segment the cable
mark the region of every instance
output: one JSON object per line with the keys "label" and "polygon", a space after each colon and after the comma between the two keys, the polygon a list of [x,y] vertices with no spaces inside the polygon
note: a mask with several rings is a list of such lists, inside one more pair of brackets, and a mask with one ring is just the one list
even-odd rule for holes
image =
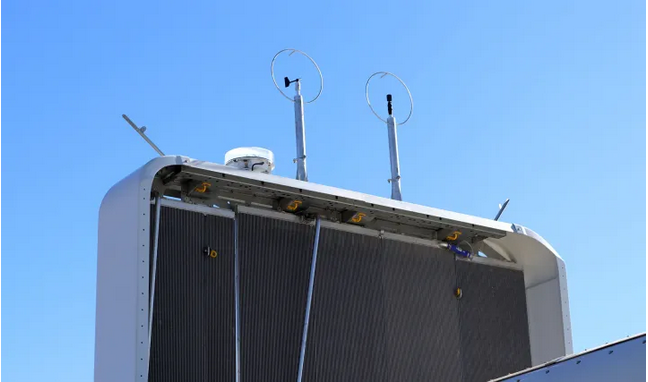
{"label": "cable", "polygon": [[251,171],[254,171],[254,167],[258,165],[262,165],[265,163],[263,162],[257,162],[259,163],[254,163],[251,167]]}

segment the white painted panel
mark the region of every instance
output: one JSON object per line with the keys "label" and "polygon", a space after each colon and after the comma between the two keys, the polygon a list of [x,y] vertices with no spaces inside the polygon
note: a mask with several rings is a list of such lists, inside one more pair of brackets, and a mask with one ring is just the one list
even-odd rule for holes
{"label": "white painted panel", "polygon": [[104,198],[100,209],[99,218],[96,319],[95,326],[95,373],[94,377],[96,382],[133,381],[143,382],[148,380],[148,314],[149,282],[150,195],[153,180],[158,171],[166,166],[185,163],[187,158],[176,156],[168,156],[154,159],[112,187]]}
{"label": "white painted panel", "polygon": [[560,310],[556,306],[557,302],[555,297],[560,294],[558,278],[556,278],[527,289],[527,308],[529,324],[529,332],[531,340],[531,348],[532,364],[537,365],[551,360],[559,356],[565,355],[565,348],[562,339],[553,334],[563,332],[563,324]]}
{"label": "white painted panel", "polygon": [[98,245],[97,294],[95,348],[95,382],[134,381],[136,370],[136,355],[135,340],[136,336],[137,274],[138,212],[137,200],[138,174],[135,173],[114,186],[103,200],[100,211]]}

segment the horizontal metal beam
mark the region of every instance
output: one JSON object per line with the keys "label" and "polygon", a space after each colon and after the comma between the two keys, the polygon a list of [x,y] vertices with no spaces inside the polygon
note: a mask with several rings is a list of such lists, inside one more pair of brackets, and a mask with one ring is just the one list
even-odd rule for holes
{"label": "horizontal metal beam", "polygon": [[235,214],[232,210],[212,207],[202,205],[186,203],[181,201],[165,198],[161,198],[161,206],[185,210],[195,212],[211,215],[224,217],[229,218],[234,218]]}
{"label": "horizontal metal beam", "polygon": [[[296,181],[268,175],[248,172],[236,171],[223,166],[218,166],[220,171],[188,166],[183,166],[184,173],[213,180],[213,188],[219,188],[222,182],[224,188],[230,189],[238,187],[248,191],[252,188],[276,195],[280,197],[296,197],[308,199],[312,206],[334,209],[340,212],[349,209],[360,209],[368,211],[384,220],[411,219],[407,224],[426,226],[438,228],[457,228],[478,233],[482,236],[496,238],[505,236],[510,230],[504,229],[509,225],[489,220],[488,225],[481,224],[484,219],[410,204],[320,185],[302,182],[296,187],[289,184]],[[458,221],[458,215],[466,218]],[[492,227],[500,225],[502,229]],[[232,196],[239,194],[235,191]]]}

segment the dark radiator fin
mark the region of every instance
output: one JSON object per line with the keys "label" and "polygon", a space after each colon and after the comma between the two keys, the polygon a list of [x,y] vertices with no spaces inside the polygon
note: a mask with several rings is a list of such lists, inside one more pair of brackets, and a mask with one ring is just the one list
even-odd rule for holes
{"label": "dark radiator fin", "polygon": [[235,366],[235,331],[234,270],[234,223],[232,219],[206,215],[207,242],[212,250],[217,250],[217,257],[206,259],[209,266],[203,274],[206,296],[204,302],[206,306],[203,310],[206,327],[205,359],[208,378],[205,380],[230,382],[234,380]]}
{"label": "dark radiator fin", "polygon": [[531,362],[524,279],[523,273],[520,271],[462,261],[457,261],[458,285],[463,289],[463,297],[459,300],[461,329],[462,364],[464,371],[463,382],[482,382],[530,367]]}
{"label": "dark radiator fin", "polygon": [[296,381],[297,375],[309,278],[314,240],[314,228],[308,225],[240,213],[237,217],[240,266],[241,340],[241,371],[242,381],[248,382],[261,381]]}
{"label": "dark radiator fin", "polygon": [[[234,323],[233,236],[233,220],[217,217],[207,217],[198,213],[163,207],[160,222],[159,248],[157,265],[149,381],[159,382],[174,381],[232,381],[234,373]],[[204,246],[210,246],[218,252],[216,259],[203,254]]]}
{"label": "dark radiator fin", "polygon": [[382,264],[380,253],[381,242],[379,238],[328,229],[322,229],[320,238],[318,259],[306,356],[305,371],[305,382],[326,381],[387,381],[386,327],[383,283],[381,270]]}
{"label": "dark radiator fin", "polygon": [[453,292],[455,282],[453,257],[429,247],[327,229],[322,231],[318,260],[310,329],[306,357],[305,381],[406,381],[431,380],[460,381],[459,348],[459,329],[457,307]]}
{"label": "dark radiator fin", "polygon": [[[531,365],[523,272],[463,261],[456,262],[449,252],[424,246],[331,229],[322,228],[305,364],[304,382],[380,381],[391,382],[428,380],[478,382],[508,374]],[[170,208],[162,208],[149,381],[159,382],[234,381],[235,368],[234,273],[234,220]],[[264,381],[296,381],[315,231],[312,225],[244,214],[237,214],[240,270],[241,370],[243,382]],[[453,294],[456,284],[463,289],[463,298],[457,301]],[[213,259],[202,252],[207,245],[219,254]]]}
{"label": "dark radiator fin", "polygon": [[384,240],[383,261],[382,265],[387,323],[388,374],[390,382],[429,381],[460,381],[459,346],[459,328],[457,302],[453,294],[455,282],[454,259],[447,252],[425,246],[411,244],[399,241]]}

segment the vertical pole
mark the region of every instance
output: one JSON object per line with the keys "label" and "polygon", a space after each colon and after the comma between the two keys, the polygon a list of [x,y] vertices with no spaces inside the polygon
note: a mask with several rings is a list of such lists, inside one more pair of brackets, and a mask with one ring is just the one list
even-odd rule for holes
{"label": "vertical pole", "polygon": [[301,85],[299,79],[295,83],[296,94],[294,98],[295,114],[296,142],[296,154],[297,156],[295,160],[297,164],[297,173],[296,178],[297,180],[308,181],[306,161],[306,151],[305,132],[304,117],[303,98],[300,92]]}
{"label": "vertical pole", "polygon": [[314,286],[317,258],[318,248],[321,226],[321,221],[318,215],[316,219],[315,237],[313,250],[308,292],[307,301],[301,347],[298,371],[298,377],[297,382],[302,382],[306,348],[309,322]]}
{"label": "vertical pole", "polygon": [[239,259],[238,236],[238,217],[235,215],[234,224],[234,279],[235,319],[235,382],[241,382],[240,357],[240,295],[239,297],[240,290]]}
{"label": "vertical pole", "polygon": [[153,252],[153,261],[151,273],[151,278],[149,292],[150,290],[149,313],[148,338],[148,361],[150,366],[150,355],[152,332],[155,291],[156,279],[156,274],[158,251],[159,231],[161,207],[161,199],[159,195],[155,197],[155,207],[156,205],[155,218]]}
{"label": "vertical pole", "polygon": [[401,179],[400,172],[398,148],[397,135],[397,123],[395,119],[392,115],[389,115],[387,119],[388,136],[391,168],[391,177],[390,182],[392,187],[391,198],[395,200],[402,200],[400,180]]}

